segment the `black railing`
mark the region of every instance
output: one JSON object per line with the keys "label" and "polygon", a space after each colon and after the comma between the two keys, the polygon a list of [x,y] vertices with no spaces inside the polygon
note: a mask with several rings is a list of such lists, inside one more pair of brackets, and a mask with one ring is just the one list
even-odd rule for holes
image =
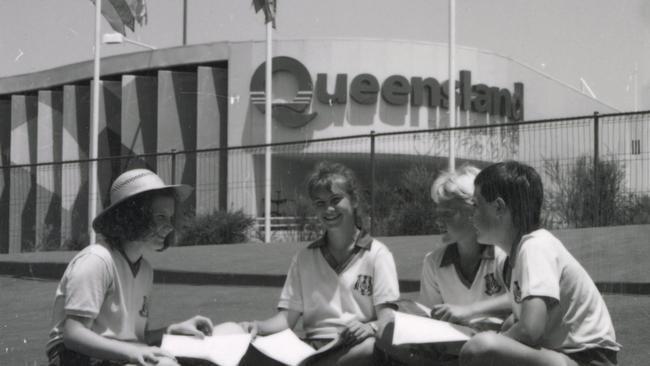
{"label": "black railing", "polygon": [[[650,223],[650,112],[643,112],[609,114],[487,125],[471,125],[448,128],[380,133],[277,143],[271,144],[274,199],[281,203],[274,210],[275,216],[311,215],[299,210],[305,202],[303,182],[307,173],[318,161],[327,159],[340,161],[354,170],[366,188],[373,233],[383,235],[436,233],[435,224],[415,221],[408,224],[408,210],[434,211],[427,191],[434,176],[448,165],[450,138],[453,134],[457,167],[467,163],[482,167],[492,162],[511,159],[523,161],[537,169],[543,177],[546,197],[544,216],[548,227],[582,227]],[[45,163],[2,166],[0,209],[0,252],[54,249],[87,239],[88,164],[93,160],[82,159]],[[217,210],[241,210],[255,217],[263,216],[264,184],[263,176],[265,144],[98,158],[100,206],[106,201],[109,184],[122,170],[144,166],[156,170],[166,182],[192,184],[196,189],[190,203],[184,209],[190,214],[202,214]],[[431,216],[424,216],[421,221],[431,220]]]}

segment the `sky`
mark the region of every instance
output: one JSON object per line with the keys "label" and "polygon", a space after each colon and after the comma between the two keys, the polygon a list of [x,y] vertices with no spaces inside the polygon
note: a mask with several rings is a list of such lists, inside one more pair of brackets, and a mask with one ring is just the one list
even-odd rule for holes
{"label": "sky", "polygon": [[[600,100],[624,111],[633,111],[635,96],[634,79],[636,74],[638,110],[650,110],[650,0],[462,0],[456,2],[456,45],[492,51],[529,65],[562,81],[580,88],[580,77],[585,80]],[[448,37],[448,0],[326,0],[279,0],[276,39],[347,38],[397,39],[447,43]],[[93,56],[94,6],[90,0],[0,0],[0,78],[43,70],[72,63],[91,60]],[[262,13],[255,15],[250,0],[188,0],[187,44],[196,44],[220,41],[265,40],[265,30]],[[128,31],[127,37],[161,48],[181,46],[183,31],[183,0],[147,0],[148,22],[134,32]],[[136,45],[102,45],[102,55],[141,51]],[[111,32],[110,25],[102,20],[102,33]]]}

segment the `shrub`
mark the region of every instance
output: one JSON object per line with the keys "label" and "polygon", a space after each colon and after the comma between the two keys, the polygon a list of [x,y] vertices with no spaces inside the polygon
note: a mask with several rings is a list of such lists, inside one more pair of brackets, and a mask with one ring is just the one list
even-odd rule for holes
{"label": "shrub", "polygon": [[593,160],[586,156],[581,156],[572,166],[561,166],[558,160],[545,161],[545,171],[550,180],[551,186],[547,190],[546,208],[562,222],[571,227],[585,227],[618,225],[626,223],[626,199],[623,192],[624,168],[616,161],[599,160],[596,174]]}
{"label": "shrub", "polygon": [[626,213],[627,222],[631,224],[650,224],[650,196],[646,195],[630,195],[627,202]]}
{"label": "shrub", "polygon": [[316,216],[316,214],[310,199],[303,195],[298,195],[292,208],[287,213],[288,216],[292,216],[296,218],[295,236],[298,241],[311,241],[315,240],[322,235],[322,228],[320,222]]}
{"label": "shrub", "polygon": [[253,229],[255,222],[253,218],[239,210],[234,212],[222,211],[216,211],[210,214],[197,216],[185,220],[179,231],[179,238],[177,245],[182,246],[186,246],[212,244],[224,244],[241,243],[248,239],[247,234]]}
{"label": "shrub", "polygon": [[424,164],[415,164],[401,175],[397,186],[384,182],[377,184],[376,189],[375,215],[373,231],[373,235],[379,236],[384,235],[413,235],[436,234],[440,232],[436,219],[434,208],[434,203],[430,197],[430,187],[438,172]]}

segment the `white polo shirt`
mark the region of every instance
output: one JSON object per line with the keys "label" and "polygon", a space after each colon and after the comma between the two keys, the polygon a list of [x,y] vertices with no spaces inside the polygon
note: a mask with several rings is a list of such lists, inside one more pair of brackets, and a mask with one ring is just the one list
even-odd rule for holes
{"label": "white polo shirt", "polygon": [[499,296],[506,292],[505,284],[502,277],[506,254],[499,248],[488,245],[482,245],[481,260],[476,274],[473,279],[466,279],[462,274],[460,267],[460,258],[457,242],[436,249],[425,256],[423,263],[420,285],[419,303],[431,308],[435,305],[444,303],[458,305],[465,305]]}
{"label": "white polo shirt", "polygon": [[333,260],[331,265],[326,258],[328,254],[325,236],[299,251],[293,258],[277,308],[294,310],[302,313],[304,329],[308,338],[332,338],[343,329],[349,321],[354,319],[365,323],[376,319],[375,306],[397,300],[399,296],[399,288],[395,263],[392,255],[386,245],[361,232],[355,243],[355,253],[346,262],[336,266]]}
{"label": "white polo shirt", "polygon": [[48,349],[63,341],[63,323],[67,314],[94,320],[90,329],[94,332],[104,337],[126,341],[136,341],[143,342],[148,315],[149,300],[153,282],[153,269],[143,257],[139,261],[139,268],[133,268],[120,251],[111,249],[107,244],[95,244],[87,247],[77,254],[69,264],[57,288],[53,310],[53,326],[49,334]]}
{"label": "white polo shirt", "polygon": [[559,240],[546,230],[540,229],[522,237],[514,255],[515,261],[511,263],[512,269],[509,293],[513,306],[513,311],[518,319],[521,317],[522,301],[530,296],[550,298],[555,302],[550,308],[547,325],[540,345],[545,348],[556,350],[565,353],[572,353],[590,348],[599,347],[619,351],[620,345],[616,342],[615,331],[606,304],[590,276]]}

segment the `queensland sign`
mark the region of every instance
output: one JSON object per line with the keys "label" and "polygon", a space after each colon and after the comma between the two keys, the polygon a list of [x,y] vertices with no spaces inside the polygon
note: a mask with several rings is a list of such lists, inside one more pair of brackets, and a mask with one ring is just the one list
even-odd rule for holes
{"label": "queensland sign", "polygon": [[[272,101],[272,114],[274,119],[287,127],[298,128],[304,126],[316,117],[317,113],[308,113],[314,93],[318,102],[329,105],[348,103],[348,97],[360,105],[372,105],[378,103],[380,94],[385,103],[396,106],[403,106],[409,104],[413,107],[449,108],[448,81],[440,82],[432,77],[413,76],[409,79],[401,75],[392,75],[380,82],[373,74],[363,73],[354,76],[348,86],[348,74],[341,73],[337,74],[334,82],[333,93],[328,92],[328,74],[318,72],[315,87],[308,69],[297,60],[290,57],[280,56],[273,59],[272,73],[283,71],[289,73],[296,79],[298,86],[297,94],[290,101]],[[493,87],[483,84],[472,84],[470,71],[462,70],[456,83],[456,106],[462,110],[503,116],[517,122],[524,119],[524,84],[519,82],[515,83],[513,92],[505,88]],[[257,109],[264,113],[265,107],[265,63],[262,63],[253,74],[250,85],[251,100]]]}

